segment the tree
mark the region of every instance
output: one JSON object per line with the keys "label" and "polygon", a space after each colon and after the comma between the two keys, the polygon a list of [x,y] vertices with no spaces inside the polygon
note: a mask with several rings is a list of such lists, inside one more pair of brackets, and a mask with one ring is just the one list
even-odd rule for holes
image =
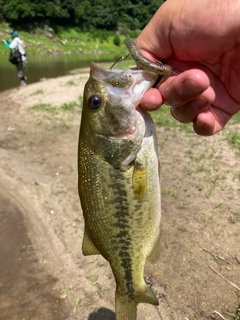
{"label": "tree", "polygon": [[6,2],[3,7],[3,11],[5,18],[11,22],[16,22],[23,23],[41,20],[43,18],[55,18],[59,16],[61,10],[61,6],[60,0],[54,0],[50,1],[44,0],[40,2],[37,0],[12,0]]}
{"label": "tree", "polygon": [[97,29],[117,31],[119,25],[129,30],[143,29],[164,0],[78,0],[44,0],[40,1],[36,0],[0,0],[0,12],[2,12],[2,18],[4,18],[8,21],[19,25],[19,26],[35,22],[39,23],[47,19],[53,23],[62,26],[66,26],[67,25],[79,27],[83,30],[88,30],[93,28]]}
{"label": "tree", "polygon": [[91,27],[99,29],[116,30],[117,26],[118,16],[117,12],[112,0],[105,1],[99,0],[84,0],[78,8],[78,22],[81,27],[85,29],[91,28]]}

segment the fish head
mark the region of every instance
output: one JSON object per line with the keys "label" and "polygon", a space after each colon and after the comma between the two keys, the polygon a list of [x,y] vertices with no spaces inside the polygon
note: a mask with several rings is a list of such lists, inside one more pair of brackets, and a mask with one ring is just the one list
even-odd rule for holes
{"label": "fish head", "polygon": [[147,90],[156,82],[158,76],[151,72],[145,70],[133,69],[117,69],[115,70],[103,68],[95,63],[91,63],[90,68],[90,76],[85,86],[84,93],[80,137],[84,139],[90,149],[102,159],[117,167],[123,164],[129,164],[133,159],[140,147],[143,139],[146,133],[146,113],[138,107],[142,97]]}

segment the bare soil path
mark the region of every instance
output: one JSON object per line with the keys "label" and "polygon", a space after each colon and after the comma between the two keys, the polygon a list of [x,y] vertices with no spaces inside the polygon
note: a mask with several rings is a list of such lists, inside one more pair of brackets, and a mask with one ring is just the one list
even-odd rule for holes
{"label": "bare soil path", "polygon": [[[77,147],[80,116],[81,97],[88,74],[74,75],[49,80],[30,85],[21,90],[13,89],[0,94],[0,259],[0,319],[33,320],[63,319],[98,320],[114,320],[114,298],[115,284],[109,267],[103,258],[97,256],[85,257],[81,254],[81,244],[84,226],[77,191]],[[230,124],[225,131],[213,137],[206,138],[174,128],[158,125],[157,130],[162,168],[162,252],[160,261],[155,266],[147,265],[146,275],[160,301],[159,308],[148,305],[140,305],[138,313],[139,320],[194,320],[221,319],[221,315],[227,320],[239,320],[240,296],[239,290],[217,274],[210,266],[227,279],[240,287],[240,213],[239,202],[240,180],[239,157],[226,140],[226,136],[230,130],[240,131],[240,124]]]}

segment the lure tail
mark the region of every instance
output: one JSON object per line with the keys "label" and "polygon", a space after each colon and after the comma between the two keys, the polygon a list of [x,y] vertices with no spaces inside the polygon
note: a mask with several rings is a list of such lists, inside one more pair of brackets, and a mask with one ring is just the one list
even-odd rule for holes
{"label": "lure tail", "polygon": [[119,293],[116,290],[115,299],[115,304],[116,320],[136,320],[137,318],[137,305],[140,303],[148,303],[157,306],[159,305],[158,299],[155,296],[151,290],[146,284],[142,291],[139,291],[137,295],[131,298],[125,295],[124,296]]}

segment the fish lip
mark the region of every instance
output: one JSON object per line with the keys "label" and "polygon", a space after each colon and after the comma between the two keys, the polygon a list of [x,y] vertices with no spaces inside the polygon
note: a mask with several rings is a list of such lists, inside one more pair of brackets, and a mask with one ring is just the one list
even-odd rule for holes
{"label": "fish lip", "polygon": [[[129,134],[117,134],[111,133],[107,134],[99,132],[97,132],[97,135],[108,139],[115,140],[129,140],[128,135]],[[132,134],[131,132],[130,134]]]}
{"label": "fish lip", "polygon": [[159,75],[153,72],[147,70],[139,69],[136,67],[125,69],[113,69],[101,67],[100,65],[94,62],[90,62],[90,75],[95,79],[101,82],[107,82],[107,78],[112,75],[115,75],[124,73],[129,72],[131,79],[128,81],[132,83],[137,80],[133,79],[138,76],[140,77],[138,78],[142,77],[142,81],[143,80],[149,81],[148,85],[145,86],[145,92],[153,86],[158,81]]}

